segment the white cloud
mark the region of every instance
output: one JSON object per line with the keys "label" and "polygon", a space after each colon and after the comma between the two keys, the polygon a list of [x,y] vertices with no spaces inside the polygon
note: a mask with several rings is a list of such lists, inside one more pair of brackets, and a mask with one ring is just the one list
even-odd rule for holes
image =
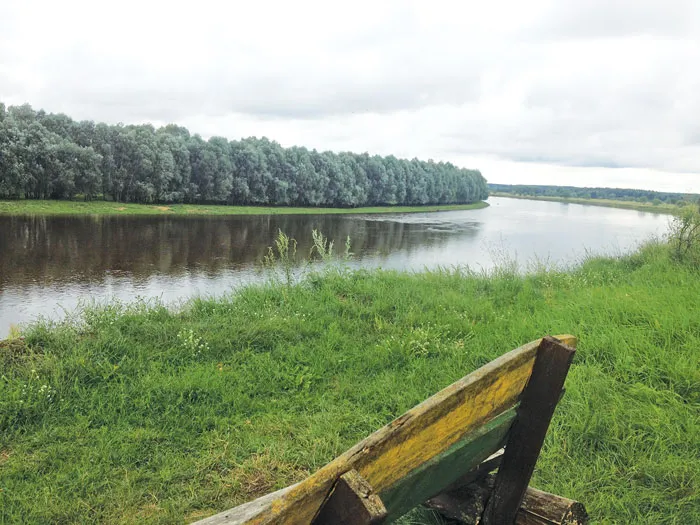
{"label": "white cloud", "polygon": [[131,0],[109,5],[81,0],[5,0],[0,8],[0,100],[68,113],[75,118],[127,122],[177,122],[205,136],[267,136],[284,144],[449,160],[480,169],[493,182],[534,183],[556,179],[558,184],[629,186],[700,191],[700,68],[700,2],[693,0],[552,0],[479,2],[400,0],[377,2],[266,1],[245,3],[204,0],[197,3]]}

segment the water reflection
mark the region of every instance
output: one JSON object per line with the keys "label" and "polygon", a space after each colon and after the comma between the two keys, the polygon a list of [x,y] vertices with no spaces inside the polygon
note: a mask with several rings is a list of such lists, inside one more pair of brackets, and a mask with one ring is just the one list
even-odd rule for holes
{"label": "water reflection", "polygon": [[7,334],[10,323],[26,322],[38,315],[63,315],[61,308],[70,310],[82,299],[133,299],[136,295],[172,301],[197,295],[219,294],[245,282],[262,278],[255,271],[279,230],[298,240],[299,255],[309,254],[312,243],[311,231],[317,229],[335,241],[336,250],[341,252],[348,235],[351,239],[355,266],[418,270],[440,266],[463,265],[487,268],[500,261],[517,256],[522,264],[534,258],[559,262],[573,262],[585,252],[623,253],[651,235],[664,232],[669,218],[645,212],[546,202],[491,198],[489,209],[417,214],[357,215],[198,217],[164,216],[144,217],[0,217],[0,338]]}
{"label": "water reflection", "polygon": [[136,280],[158,275],[179,276],[195,272],[215,278],[222,270],[251,267],[260,262],[280,230],[297,240],[299,254],[308,254],[312,246],[312,230],[317,229],[335,241],[336,249],[342,249],[346,238],[351,237],[352,249],[360,261],[371,255],[401,251],[408,253],[428,247],[438,247],[457,235],[466,239],[477,235],[479,222],[456,224],[439,220],[388,218],[381,221],[362,216],[260,216],[211,218],[205,217],[0,217],[0,289],[30,283],[72,283],[103,282],[107,276],[129,276]]}

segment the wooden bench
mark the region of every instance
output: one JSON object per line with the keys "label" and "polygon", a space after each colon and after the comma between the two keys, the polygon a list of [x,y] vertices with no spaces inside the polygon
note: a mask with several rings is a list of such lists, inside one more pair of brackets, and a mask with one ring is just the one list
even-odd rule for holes
{"label": "wooden bench", "polygon": [[357,444],[301,482],[198,522],[199,525],[266,524],[364,524],[390,522],[418,505],[424,504],[437,510],[447,517],[465,523],[482,523],[486,525],[566,523],[587,523],[586,511],[580,503],[532,489],[528,485],[554,410],[563,391],[564,381],[575,352],[576,337],[565,335],[533,341],[508,353],[452,384]]}

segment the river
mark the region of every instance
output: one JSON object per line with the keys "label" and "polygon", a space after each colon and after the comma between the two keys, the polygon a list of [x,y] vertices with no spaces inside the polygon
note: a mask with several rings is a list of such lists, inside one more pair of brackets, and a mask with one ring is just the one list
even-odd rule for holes
{"label": "river", "polygon": [[589,253],[618,255],[634,249],[640,242],[665,233],[670,217],[653,213],[582,205],[491,197],[488,209],[427,213],[368,215],[293,215],[196,217],[186,216],[0,216],[0,339],[8,334],[10,325],[28,322],[40,315],[58,319],[83,302],[159,297],[169,304],[198,295],[222,294],[242,284],[265,278],[259,271],[260,262],[279,230],[298,240],[298,253],[307,254],[311,247],[311,232],[315,228],[336,241],[337,250],[342,251],[345,239],[350,236],[353,254],[351,265],[417,271],[427,268],[467,265],[478,270],[515,260],[524,271],[536,263],[572,264]]}

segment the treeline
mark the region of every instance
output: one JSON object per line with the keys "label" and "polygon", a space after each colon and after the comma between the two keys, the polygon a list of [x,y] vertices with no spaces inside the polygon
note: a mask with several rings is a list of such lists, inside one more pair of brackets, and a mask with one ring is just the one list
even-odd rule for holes
{"label": "treeline", "polygon": [[488,189],[493,192],[507,193],[524,196],[539,196],[565,198],[604,199],[646,203],[647,202],[661,204],[661,203],[681,205],[698,202],[699,195],[684,193],[661,192],[648,190],[613,188],[585,188],[566,186],[489,184]]}
{"label": "treeline", "polygon": [[212,203],[270,205],[347,207],[401,204],[410,205],[468,203],[488,198],[487,184],[479,171],[458,168],[450,163],[401,159],[364,154],[321,152],[300,147],[285,148],[265,138],[248,138],[235,142],[218,136],[206,140],[182,127],[170,125],[157,129],[150,125],[110,125],[88,121],[77,122],[65,115],[35,111],[28,105],[6,107],[0,102],[0,198],[54,199],[99,198],[123,202],[156,203]]}

